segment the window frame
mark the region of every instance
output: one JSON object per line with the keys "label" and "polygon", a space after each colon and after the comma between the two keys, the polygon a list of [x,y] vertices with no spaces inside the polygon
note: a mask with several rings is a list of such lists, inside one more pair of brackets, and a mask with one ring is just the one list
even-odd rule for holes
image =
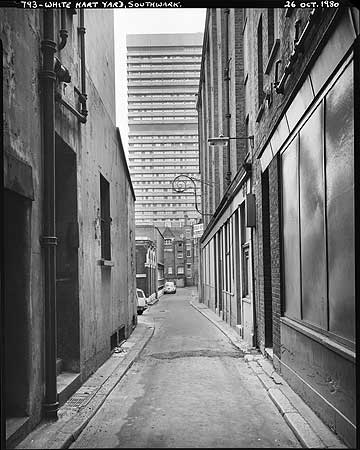
{"label": "window frame", "polygon": [[101,244],[101,259],[105,261],[111,261],[111,225],[112,219],[110,213],[110,184],[100,172],[100,226],[101,232],[100,236]]}
{"label": "window frame", "polygon": [[[250,284],[249,280],[250,274],[250,247],[248,242],[242,245],[241,252],[242,263],[241,266],[242,277],[241,288],[242,298],[249,298],[250,296]],[[246,264],[244,263],[247,262]]]}

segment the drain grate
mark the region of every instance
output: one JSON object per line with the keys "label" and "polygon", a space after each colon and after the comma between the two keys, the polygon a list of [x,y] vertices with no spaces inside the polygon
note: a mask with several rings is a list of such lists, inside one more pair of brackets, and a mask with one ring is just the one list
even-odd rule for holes
{"label": "drain grate", "polygon": [[85,388],[81,388],[63,405],[69,408],[77,409],[83,406],[89,401],[96,391],[97,387],[89,387]]}

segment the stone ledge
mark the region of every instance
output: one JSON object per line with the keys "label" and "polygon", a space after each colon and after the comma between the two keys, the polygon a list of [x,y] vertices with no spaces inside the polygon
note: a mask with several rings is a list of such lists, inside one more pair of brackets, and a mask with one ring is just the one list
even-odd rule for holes
{"label": "stone ledge", "polygon": [[284,418],[304,448],[327,448],[324,444],[306,421],[302,417],[298,412],[290,412],[284,414]]}
{"label": "stone ledge", "polygon": [[293,406],[286,396],[277,388],[273,387],[269,389],[268,393],[271,399],[282,415],[283,415],[287,413],[298,413],[297,409]]}
{"label": "stone ledge", "polygon": [[258,373],[258,377],[266,390],[269,391],[269,389],[274,388],[275,386],[275,384],[273,382],[267,375],[263,374],[260,373],[259,375]]}

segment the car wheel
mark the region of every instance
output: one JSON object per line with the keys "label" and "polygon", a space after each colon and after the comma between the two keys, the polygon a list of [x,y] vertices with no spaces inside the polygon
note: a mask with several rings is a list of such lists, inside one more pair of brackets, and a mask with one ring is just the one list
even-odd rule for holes
{"label": "car wheel", "polygon": [[143,310],[139,310],[141,311],[138,311],[138,315],[142,315],[143,314]]}

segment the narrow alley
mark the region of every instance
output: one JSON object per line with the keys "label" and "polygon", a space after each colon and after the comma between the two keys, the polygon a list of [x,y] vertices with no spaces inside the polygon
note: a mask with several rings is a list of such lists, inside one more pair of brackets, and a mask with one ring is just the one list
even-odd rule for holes
{"label": "narrow alley", "polygon": [[360,71],[360,10],[349,2],[278,2],[229,8],[195,8],[186,2],[110,2],[102,7],[95,2],[30,2],[11,0],[0,7],[0,110],[3,117],[0,138],[3,148],[3,270],[0,274],[3,341],[0,376],[1,398],[1,449],[106,448],[358,448],[356,369],[358,326],[357,303],[360,275],[356,270],[358,205],[355,184],[359,170],[356,157],[360,141]]}
{"label": "narrow alley", "polygon": [[137,360],[113,391],[71,448],[124,448],[223,447],[242,447],[293,448],[301,446],[255,376],[244,361],[244,354],[238,349],[209,321],[189,304],[191,288],[184,288],[175,293],[163,296],[159,302],[144,313],[144,321],[156,323],[154,335]]}

